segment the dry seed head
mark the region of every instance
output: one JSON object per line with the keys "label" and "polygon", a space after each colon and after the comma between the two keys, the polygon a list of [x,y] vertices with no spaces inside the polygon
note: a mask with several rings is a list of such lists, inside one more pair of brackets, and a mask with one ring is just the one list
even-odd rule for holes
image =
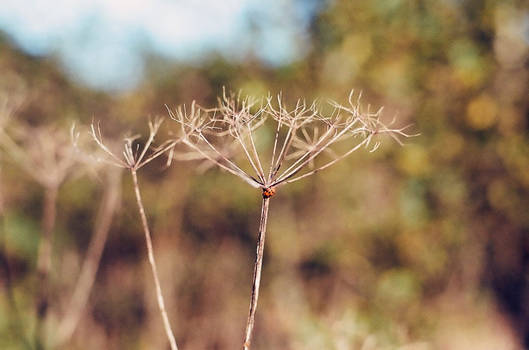
{"label": "dry seed head", "polygon": [[104,156],[98,159],[118,167],[125,168],[135,171],[162,155],[173,150],[176,145],[180,140],[174,139],[166,140],[157,147],[153,147],[154,140],[163,122],[162,118],[155,118],[154,120],[150,120],[148,124],[149,128],[149,134],[145,143],[141,146],[137,141],[141,135],[136,135],[123,138],[123,149],[121,155],[111,150],[104,141],[101,131],[99,123],[92,123],[90,134],[92,138],[99,147]]}
{"label": "dry seed head", "polygon": [[[9,157],[15,162],[31,177],[41,185],[47,188],[58,188],[67,178],[79,175],[85,172],[90,168],[85,160],[78,155],[75,148],[72,144],[70,135],[63,128],[56,126],[31,126],[13,118],[6,128],[0,129],[0,146]],[[76,138],[74,142],[79,142]]]}
{"label": "dry seed head", "polygon": [[[199,155],[234,175],[239,177],[254,187],[263,189],[263,197],[268,198],[274,195],[276,187],[305,178],[334,164],[360,148],[366,148],[372,152],[379,147],[381,141],[373,140],[377,135],[388,134],[401,145],[400,137],[413,137],[404,130],[408,127],[397,129],[385,125],[380,119],[382,108],[372,113],[368,105],[367,111],[363,111],[360,104],[360,94],[355,98],[353,91],[349,96],[347,106],[333,101],[328,102],[333,109],[331,113],[324,113],[316,102],[309,104],[300,98],[293,108],[288,108],[279,94],[276,99],[268,96],[265,103],[258,107],[256,100],[247,97],[242,98],[240,93],[227,95],[224,90],[218,106],[213,109],[204,109],[199,113],[188,113],[179,108],[177,113],[170,112],[171,117],[180,124],[186,136],[184,143],[189,147],[195,155]],[[255,139],[255,131],[263,126],[268,120],[275,122],[274,139],[268,164],[264,164]],[[236,145],[247,161],[248,172],[242,165],[238,165],[232,155],[223,151],[225,144]],[[315,165],[324,155],[330,157],[320,165]]]}

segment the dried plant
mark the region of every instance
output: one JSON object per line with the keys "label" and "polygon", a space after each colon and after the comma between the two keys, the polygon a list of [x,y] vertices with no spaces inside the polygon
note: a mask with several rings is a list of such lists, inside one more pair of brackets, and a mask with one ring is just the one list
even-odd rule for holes
{"label": "dried plant", "polygon": [[[412,136],[405,131],[407,127],[399,128],[392,128],[381,121],[380,117],[382,108],[375,112],[363,111],[360,102],[361,93],[356,98],[353,92],[349,95],[348,104],[344,105],[331,101],[332,112],[326,115],[316,102],[308,104],[303,100],[298,100],[294,108],[290,109],[283,103],[281,94],[275,99],[269,97],[261,103],[249,97],[243,98],[239,95],[228,95],[224,92],[216,109],[203,109],[193,102],[189,110],[184,107],[169,111],[170,117],[179,124],[183,136],[182,142],[190,148],[195,155],[205,158],[222,169],[238,177],[253,187],[262,189],[262,205],[257,244],[257,252],[254,267],[251,299],[243,346],[244,350],[250,348],[259,293],[267,222],[270,198],[274,196],[279,187],[305,178],[329,167],[362,147],[372,152],[379,148],[380,142],[373,139],[378,135],[387,133],[401,145],[400,137],[406,138]],[[273,142],[268,164],[262,162],[258,145],[255,139],[256,131],[264,125],[268,119],[275,123]],[[231,154],[224,153],[223,149],[233,149],[233,145],[237,145],[248,163],[244,166],[237,164]],[[321,164],[314,165],[325,154],[331,158]]]}
{"label": "dried plant", "polygon": [[157,119],[149,122],[149,134],[148,138],[141,148],[136,141],[140,136],[128,137],[124,139],[124,149],[121,157],[114,152],[104,143],[99,125],[91,124],[91,136],[106,156],[102,160],[118,167],[127,169],[131,172],[136,199],[144,233],[148,255],[148,259],[153,275],[159,310],[163,320],[164,327],[172,350],[178,350],[175,338],[170,325],[160,284],[158,271],[154,255],[151,235],[140,191],[137,173],[138,170],[150,162],[167,152],[173,150],[178,140],[169,140],[163,143],[158,148],[152,148],[153,143],[162,123],[162,119]]}
{"label": "dried plant", "polygon": [[47,126],[29,126],[18,120],[11,120],[2,117],[2,126],[0,130],[0,147],[10,159],[16,163],[29,177],[42,186],[44,190],[44,198],[41,225],[41,236],[39,241],[37,261],[37,271],[36,304],[37,318],[35,335],[37,344],[41,344],[45,339],[43,325],[48,313],[50,288],[49,281],[52,259],[52,248],[53,234],[57,213],[57,200],[60,186],[69,178],[81,174],[85,169],[74,148],[71,143],[70,135],[59,127]]}

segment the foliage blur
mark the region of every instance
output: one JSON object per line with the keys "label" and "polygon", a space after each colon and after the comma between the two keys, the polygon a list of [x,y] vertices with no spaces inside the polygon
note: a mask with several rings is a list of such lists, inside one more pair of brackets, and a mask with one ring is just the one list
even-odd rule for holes
{"label": "foliage blur", "polygon": [[[410,123],[422,134],[401,147],[387,138],[376,153],[358,152],[331,168],[281,190],[272,200],[261,294],[256,323],[254,349],[519,349],[529,347],[529,105],[529,7],[523,1],[356,1],[336,0],[324,4],[310,26],[311,47],[306,57],[285,67],[267,67],[252,56],[237,64],[215,56],[202,66],[181,65],[156,57],[149,57],[148,76],[136,90],[116,97],[72,84],[51,59],[24,56],[5,37],[0,43],[0,90],[17,109],[5,126],[6,133],[18,123],[26,125],[25,134],[13,136],[31,143],[40,128],[63,129],[67,136],[73,119],[83,126],[99,119],[107,139],[118,139],[127,132],[146,134],[148,116],[166,115],[165,104],[171,107],[194,100],[212,106],[223,86],[255,96],[282,91],[286,100],[321,98],[345,100],[350,89],[363,90],[363,103],[383,107],[387,121],[397,115],[399,125]],[[181,349],[232,349],[240,347],[248,308],[261,194],[227,173],[192,162],[176,162],[167,169],[163,160],[152,163],[139,173],[170,318]],[[129,176],[124,172],[121,206],[113,221],[88,305],[74,334],[64,349],[162,349],[167,347]],[[0,349],[32,349],[35,322],[36,262],[45,190],[21,165],[19,155],[4,151],[0,154],[1,240]],[[68,304],[93,232],[104,187],[106,168],[92,169],[82,164],[59,187],[53,245],[49,315],[46,326],[51,340],[60,319],[69,312]],[[175,127],[166,121],[163,133]]]}

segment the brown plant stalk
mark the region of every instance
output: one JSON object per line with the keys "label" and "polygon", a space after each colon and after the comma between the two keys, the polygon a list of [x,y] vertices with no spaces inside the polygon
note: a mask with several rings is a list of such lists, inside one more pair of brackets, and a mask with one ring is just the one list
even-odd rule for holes
{"label": "brown plant stalk", "polygon": [[243,349],[249,349],[250,347],[251,339],[255,321],[255,315],[257,308],[258,299],[264,253],[264,248],[266,233],[270,197],[263,197],[259,229],[257,242],[256,257],[254,265],[253,280],[252,286],[250,307],[246,325]]}
{"label": "brown plant stalk", "polygon": [[152,270],[156,291],[158,305],[163,321],[165,330],[172,350],[178,350],[175,338],[171,328],[166,309],[161,288],[157,267],[154,256],[151,235],[139,187],[136,170],[132,170],[131,173],[133,180],[135,194],[139,212],[141,218],[143,230],[145,235],[146,243],[148,254],[148,259]]}

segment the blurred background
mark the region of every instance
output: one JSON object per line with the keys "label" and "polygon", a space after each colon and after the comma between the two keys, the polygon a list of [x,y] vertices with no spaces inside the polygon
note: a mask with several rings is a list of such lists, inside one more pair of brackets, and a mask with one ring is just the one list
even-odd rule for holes
{"label": "blurred background", "polygon": [[[87,163],[71,149],[69,131],[74,120],[81,127],[100,120],[106,140],[118,140],[128,132],[147,134],[148,116],[167,115],[164,104],[171,107],[194,100],[212,106],[224,87],[258,97],[282,91],[285,100],[327,98],[343,102],[351,89],[363,92],[363,104],[384,108],[386,121],[397,115],[399,125],[413,123],[420,136],[407,140],[403,147],[386,138],[377,153],[360,151],[331,168],[280,190],[271,203],[260,303],[257,314],[253,349],[529,349],[529,88],[529,7],[526,1],[475,0],[409,1],[284,0],[260,1],[88,1],[4,0],[0,9],[0,240],[0,349],[168,349],[157,304],[129,173]],[[176,162],[168,169],[163,160],[151,163],[139,173],[168,310],[181,349],[240,349],[248,308],[261,194],[229,174],[191,162]],[[43,288],[41,271],[47,266],[38,259],[40,237],[52,237],[48,287]],[[160,135],[162,140],[175,125],[167,121]]]}

